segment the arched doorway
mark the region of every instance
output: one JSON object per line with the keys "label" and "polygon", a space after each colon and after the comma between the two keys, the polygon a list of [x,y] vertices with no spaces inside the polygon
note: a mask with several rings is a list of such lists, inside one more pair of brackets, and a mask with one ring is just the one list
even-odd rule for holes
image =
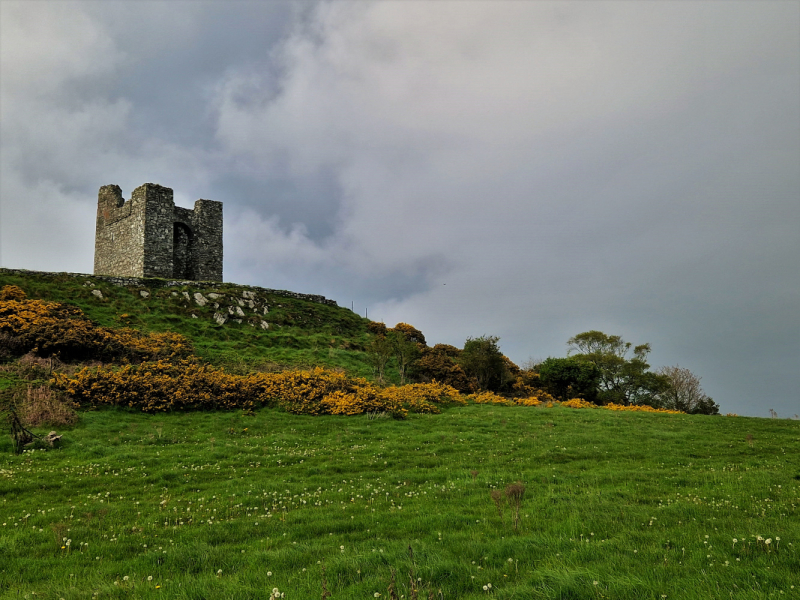
{"label": "arched doorway", "polygon": [[193,280],[194,276],[193,261],[194,263],[194,244],[192,229],[183,223],[175,222],[173,232],[173,277],[178,279]]}

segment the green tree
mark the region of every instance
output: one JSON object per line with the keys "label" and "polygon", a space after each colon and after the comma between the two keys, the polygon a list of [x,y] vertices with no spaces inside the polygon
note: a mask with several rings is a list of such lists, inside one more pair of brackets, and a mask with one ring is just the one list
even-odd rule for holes
{"label": "green tree", "polygon": [[600,371],[598,399],[602,404],[613,403],[626,405],[635,404],[658,405],[658,395],[668,387],[668,382],[663,376],[649,371],[650,366],[646,360],[651,348],[649,344],[644,344],[633,347],[633,356],[628,357],[632,344],[623,340],[621,336],[609,335],[595,330],[579,334],[568,340],[568,355],[577,360],[594,364]]}
{"label": "green tree", "polygon": [[431,348],[427,347],[422,350],[422,355],[416,366],[415,372],[420,380],[425,382],[436,381],[453,387],[462,393],[471,393],[475,391],[475,386],[458,363],[458,359],[462,351],[454,346],[445,344],[436,344]]}
{"label": "green tree", "polygon": [[576,396],[594,403],[597,399],[600,369],[592,363],[572,358],[554,358],[550,357],[539,365],[539,377],[549,393],[560,400],[566,400]]}
{"label": "green tree", "polygon": [[668,380],[669,386],[659,395],[660,407],[681,411],[691,414],[719,414],[719,405],[706,395],[700,384],[700,377],[698,377],[688,369],[677,366],[659,368],[657,373]]}
{"label": "green tree", "polygon": [[401,322],[396,324],[393,330],[403,333],[409,340],[419,344],[420,347],[426,347],[426,339],[422,332],[413,326],[403,322]]}
{"label": "green tree", "polygon": [[480,389],[498,391],[509,378],[506,373],[506,359],[500,350],[498,345],[499,337],[493,336],[482,336],[477,338],[468,338],[460,355],[459,361],[467,375],[476,379]]}
{"label": "green tree", "polygon": [[414,341],[402,330],[395,329],[389,331],[386,337],[392,349],[393,354],[396,360],[400,377],[400,384],[404,384],[409,371],[409,367],[417,361],[421,354],[419,343]]}
{"label": "green tree", "polygon": [[388,339],[386,335],[376,335],[367,348],[367,360],[372,368],[379,384],[384,384],[385,380],[385,371],[388,363],[394,355],[394,348],[392,342]]}

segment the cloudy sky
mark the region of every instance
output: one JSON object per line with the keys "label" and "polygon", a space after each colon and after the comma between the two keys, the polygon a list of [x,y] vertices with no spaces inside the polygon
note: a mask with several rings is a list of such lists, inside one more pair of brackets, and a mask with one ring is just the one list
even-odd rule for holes
{"label": "cloudy sky", "polygon": [[0,266],[91,273],[97,189],[103,184],[119,184],[125,196],[145,181],[173,187],[177,204],[188,207],[199,197],[225,202],[225,280],[325,295],[389,325],[406,320],[422,330],[430,341],[462,346],[467,336],[498,335],[502,350],[516,362],[565,355],[568,337],[594,328],[652,346],[651,364],[690,367],[724,411],[759,416],[800,414],[800,2],[567,2],[477,1],[279,2],[150,0],[94,2],[0,0]]}

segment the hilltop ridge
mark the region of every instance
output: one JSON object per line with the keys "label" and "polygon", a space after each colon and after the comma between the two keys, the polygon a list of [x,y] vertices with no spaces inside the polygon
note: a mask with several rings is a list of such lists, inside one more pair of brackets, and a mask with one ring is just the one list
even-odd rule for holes
{"label": "hilltop ridge", "polygon": [[3,268],[0,272],[0,285],[18,285],[29,297],[71,304],[79,307],[90,320],[107,327],[129,327],[143,331],[172,331],[184,335],[191,340],[198,355],[215,364],[237,371],[278,365],[297,366],[323,366],[341,368],[362,376],[371,373],[363,355],[369,336],[367,329],[368,321],[324,296],[222,282],[107,276],[76,273],[45,272]]}

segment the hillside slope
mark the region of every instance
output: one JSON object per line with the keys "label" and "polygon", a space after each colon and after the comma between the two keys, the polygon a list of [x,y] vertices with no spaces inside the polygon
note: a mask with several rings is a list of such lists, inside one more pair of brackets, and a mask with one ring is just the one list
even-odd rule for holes
{"label": "hillside slope", "polygon": [[0,286],[15,285],[23,289],[28,297],[71,304],[81,308],[88,318],[105,327],[128,327],[149,332],[173,331],[184,335],[193,342],[196,354],[212,363],[234,371],[265,369],[278,365],[305,367],[318,365],[345,369],[355,375],[368,376],[371,372],[365,361],[364,349],[369,337],[366,326],[369,321],[323,297],[228,283],[178,281],[152,278],[142,279],[4,269],[0,269]]}

